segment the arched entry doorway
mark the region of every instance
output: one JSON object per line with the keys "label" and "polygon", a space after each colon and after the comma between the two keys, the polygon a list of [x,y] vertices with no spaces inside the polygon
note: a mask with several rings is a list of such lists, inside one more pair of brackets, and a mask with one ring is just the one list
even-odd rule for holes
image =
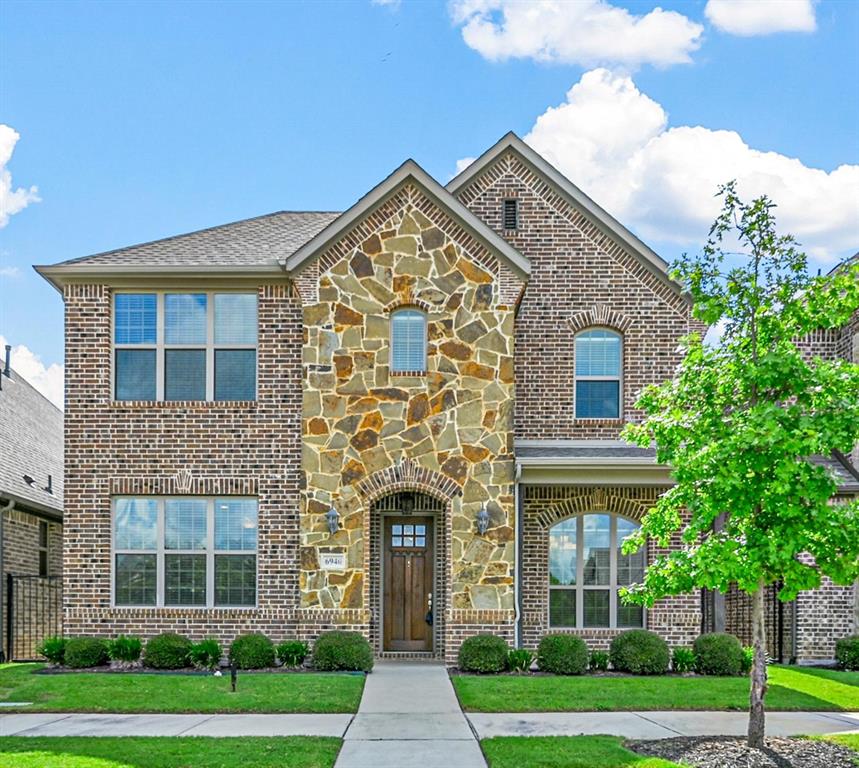
{"label": "arched entry doorway", "polygon": [[439,643],[444,612],[441,565],[444,561],[445,537],[443,531],[445,503],[425,493],[402,491],[389,494],[373,502],[371,510],[372,537],[371,556],[372,601],[376,647],[380,653],[427,655],[440,651]]}

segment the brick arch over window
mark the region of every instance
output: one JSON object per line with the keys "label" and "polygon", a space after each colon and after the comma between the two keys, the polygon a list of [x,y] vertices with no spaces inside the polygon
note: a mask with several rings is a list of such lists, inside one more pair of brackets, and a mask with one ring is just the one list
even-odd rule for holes
{"label": "brick arch over window", "polygon": [[631,327],[633,322],[632,318],[614,310],[606,305],[595,305],[593,308],[573,314],[568,321],[574,334],[591,327],[607,327],[615,330],[623,334]]}
{"label": "brick arch over window", "polygon": [[562,501],[541,512],[537,517],[540,525],[546,531],[560,521],[580,514],[604,512],[621,516],[639,522],[652,504],[640,500],[613,494],[601,488],[594,488]]}
{"label": "brick arch over window", "polygon": [[450,502],[453,498],[462,494],[462,488],[451,478],[421,465],[411,459],[406,458],[386,468],[373,473],[354,486],[366,505],[386,495],[400,491],[417,491],[426,493],[446,503]]}
{"label": "brick arch over window", "polygon": [[438,307],[434,308],[431,304],[424,300],[410,296],[406,298],[400,298],[392,302],[385,307],[384,312],[390,314],[401,309],[417,309],[429,314],[434,311],[438,311]]}

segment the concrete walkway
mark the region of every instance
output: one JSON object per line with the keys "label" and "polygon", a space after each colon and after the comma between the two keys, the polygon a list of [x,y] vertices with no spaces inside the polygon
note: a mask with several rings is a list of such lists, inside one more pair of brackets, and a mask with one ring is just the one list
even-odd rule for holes
{"label": "concrete walkway", "polygon": [[432,663],[379,661],[367,678],[359,710],[347,731],[335,768],[487,768],[474,734],[460,708],[444,666]]}

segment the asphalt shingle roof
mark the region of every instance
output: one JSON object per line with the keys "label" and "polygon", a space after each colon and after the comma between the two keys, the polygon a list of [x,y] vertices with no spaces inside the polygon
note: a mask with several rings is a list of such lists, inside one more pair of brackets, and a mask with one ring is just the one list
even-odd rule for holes
{"label": "asphalt shingle roof", "polygon": [[132,246],[65,261],[63,265],[120,266],[154,265],[159,266],[253,266],[274,265],[284,260],[341,214],[335,212],[283,211]]}
{"label": "asphalt shingle roof", "polygon": [[[0,394],[0,499],[14,499],[21,508],[31,503],[37,508],[61,514],[63,509],[63,413],[12,369],[10,378],[2,374],[2,390]],[[51,475],[53,494],[43,490],[48,484],[48,475]],[[29,485],[24,479],[24,474],[32,477],[35,481]]]}

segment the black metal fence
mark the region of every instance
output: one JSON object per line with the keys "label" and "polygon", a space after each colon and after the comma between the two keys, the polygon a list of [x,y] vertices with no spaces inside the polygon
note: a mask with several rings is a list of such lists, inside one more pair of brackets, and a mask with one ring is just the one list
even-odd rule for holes
{"label": "black metal fence", "polygon": [[4,644],[5,658],[10,661],[32,661],[40,658],[37,649],[46,637],[62,634],[62,584],[60,576],[44,577],[32,575],[7,574],[5,587],[6,617]]}

